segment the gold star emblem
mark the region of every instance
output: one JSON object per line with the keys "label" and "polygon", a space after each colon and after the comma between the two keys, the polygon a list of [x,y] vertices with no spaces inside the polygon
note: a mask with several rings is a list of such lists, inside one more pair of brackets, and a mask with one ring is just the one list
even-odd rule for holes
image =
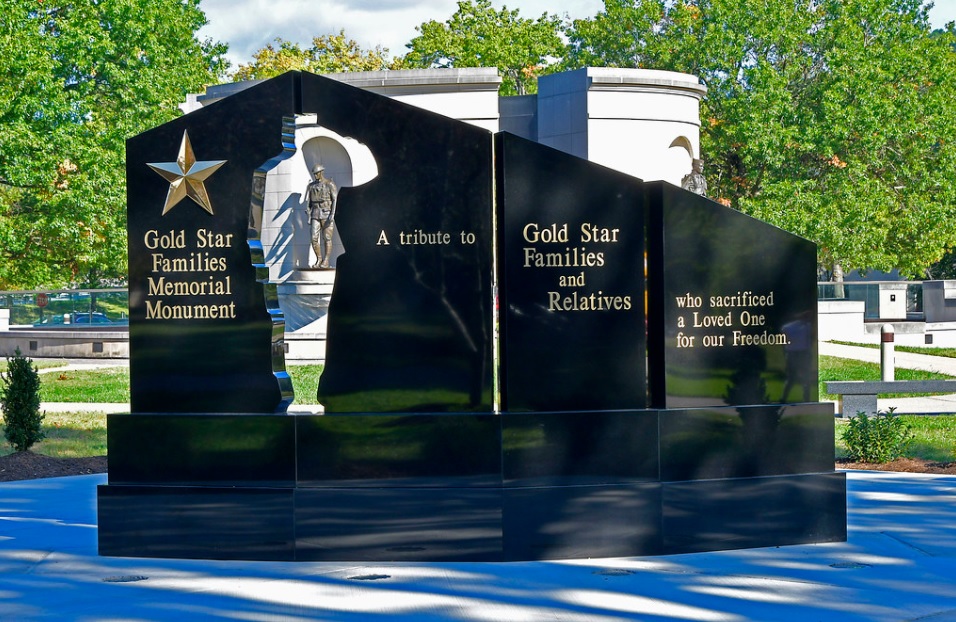
{"label": "gold star emblem", "polygon": [[214,214],[208,194],[203,183],[226,162],[226,160],[210,161],[197,161],[187,132],[185,130],[176,162],[160,163],[146,163],[149,167],[169,182],[170,185],[162,214],[164,215],[185,198],[189,197],[210,214]]}

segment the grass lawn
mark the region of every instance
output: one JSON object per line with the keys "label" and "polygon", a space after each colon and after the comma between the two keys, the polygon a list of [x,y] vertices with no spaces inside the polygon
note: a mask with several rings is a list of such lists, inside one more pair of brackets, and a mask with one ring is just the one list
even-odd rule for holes
{"label": "grass lawn", "polygon": [[[128,403],[130,398],[129,371],[127,367],[111,367],[92,370],[50,372],[41,374],[41,400],[55,402],[84,402]],[[321,365],[305,365],[301,366],[288,366],[296,396],[296,404],[314,404],[319,377],[323,368]]]}
{"label": "grass lawn", "polygon": [[[47,438],[30,448],[33,452],[54,457],[83,457],[107,455],[106,426],[106,412],[57,412],[45,414],[42,428]],[[129,401],[129,375],[126,366],[84,371],[53,372],[41,374],[41,400],[65,402],[98,402],[125,403]],[[315,402],[315,393],[322,367],[318,365],[290,366],[289,370],[299,403],[309,404]],[[4,438],[0,438],[0,455],[10,454],[13,450]]]}
{"label": "grass lawn", "polygon": [[[129,401],[129,383],[128,368],[116,367],[85,371],[48,372],[41,375],[41,400],[46,401],[71,402],[108,402],[125,403]],[[825,382],[840,380],[880,380],[880,369],[878,364],[821,355],[819,367],[820,391],[821,399],[836,399],[836,397],[825,393]],[[316,390],[323,367],[319,365],[292,365],[288,367],[296,396],[295,404],[314,404]],[[895,372],[898,380],[953,379],[949,375],[898,368]]]}
{"label": "grass lawn", "polygon": [[[949,462],[956,461],[956,415],[928,416],[900,415],[900,419],[904,421],[909,427],[914,436],[913,441],[909,444],[905,453],[907,457],[918,458],[935,462]],[[842,440],[842,432],[846,424],[846,420],[837,419],[835,430],[835,457],[839,459],[848,457],[846,447]]]}
{"label": "grass lawn", "polygon": [[[909,445],[906,453],[907,457],[923,459],[936,462],[947,462],[956,460],[956,415],[938,416],[917,416],[900,414],[900,418],[910,426],[915,438]],[[826,356],[821,356],[819,366],[821,399],[836,399],[836,397],[825,393],[825,381],[848,380],[880,380],[881,376],[880,368],[878,364]],[[952,379],[943,374],[898,368],[896,368],[896,379],[904,380]],[[835,452],[838,459],[847,457],[846,447],[842,440],[842,432],[847,420],[837,419],[835,431]],[[925,350],[935,350],[926,348],[911,348],[921,354]],[[916,394],[907,394],[900,397],[914,397]],[[884,395],[880,397],[893,397],[890,395]]]}
{"label": "grass lawn", "polygon": [[[33,447],[34,452],[56,457],[78,457],[106,455],[106,413],[78,412],[74,413],[47,413],[43,426],[47,438]],[[128,367],[117,367],[97,370],[52,372],[41,374],[41,398],[45,401],[80,402],[129,402]],[[904,421],[909,424],[916,437],[909,447],[908,456],[941,462],[956,460],[956,416],[903,416]],[[830,380],[878,380],[880,376],[879,365],[825,356],[820,356],[821,399],[833,399],[823,394],[823,382]],[[299,404],[315,404],[315,393],[322,367],[318,365],[289,366],[289,371]],[[948,378],[942,375],[909,370],[897,369],[898,379]],[[837,419],[835,444],[837,458],[846,457],[846,450],[840,438],[845,421]],[[0,440],[0,456],[12,452],[5,440]]]}
{"label": "grass lawn", "polygon": [[[878,381],[882,378],[879,364],[828,356],[819,356],[819,388],[821,400],[835,400],[838,396],[825,393],[825,382],[830,381],[856,380],[867,381]],[[953,376],[926,371],[896,368],[894,377],[898,380],[942,380],[953,379]],[[905,394],[898,397],[914,397],[918,394]],[[888,394],[880,397],[895,397],[897,396]]]}
{"label": "grass lawn", "polygon": [[324,367],[321,365],[289,365],[287,370],[292,380],[294,392],[296,397],[294,403],[299,404],[317,404],[316,394],[320,375]]}
{"label": "grass lawn", "polygon": [[[47,437],[31,449],[37,453],[57,457],[80,457],[105,455],[107,450],[106,433],[106,414],[102,412],[78,412],[74,413],[47,413],[42,426]],[[902,419],[912,428],[915,438],[907,450],[907,456],[938,462],[956,461],[956,415],[926,417],[902,415]],[[837,420],[835,438],[836,458],[846,458],[847,452],[841,438],[845,420]],[[4,441],[0,446],[0,455],[12,454],[12,448]]]}
{"label": "grass lawn", "polygon": [[[106,420],[106,413],[100,412],[46,413],[41,428],[47,437],[32,447],[30,451],[53,457],[65,458],[99,456],[106,455],[107,451]],[[13,454],[13,450],[4,437],[0,443],[0,455]]]}
{"label": "grass lawn", "polygon": [[127,367],[111,367],[92,370],[84,370],[54,371],[40,374],[40,389],[41,401],[58,402],[85,402],[128,403],[130,398],[129,371]]}

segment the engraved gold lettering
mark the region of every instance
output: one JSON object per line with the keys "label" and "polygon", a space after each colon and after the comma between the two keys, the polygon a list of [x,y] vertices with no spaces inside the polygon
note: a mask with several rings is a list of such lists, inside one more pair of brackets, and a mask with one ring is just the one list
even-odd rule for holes
{"label": "engraved gold lettering", "polygon": [[770,333],[768,330],[758,334],[745,334],[741,331],[735,329],[732,333],[733,341],[732,346],[738,346],[761,345],[788,345],[789,341],[786,335],[782,333]]}
{"label": "engraved gold lettering", "polygon": [[232,248],[232,242],[233,234],[223,234],[215,233],[206,229],[202,228],[196,232],[196,248]]}
{"label": "engraved gold lettering", "polygon": [[579,276],[571,275],[563,276],[559,277],[558,285],[562,287],[581,287],[585,286],[585,273],[581,272]]}
{"label": "engraved gold lettering", "polygon": [[581,226],[581,243],[614,243],[618,242],[618,234],[620,229],[616,228],[612,229],[598,227],[589,223],[583,223]]}
{"label": "engraved gold lettering", "polygon": [[152,301],[146,300],[146,320],[197,320],[220,319],[233,319],[237,318],[234,302],[216,305],[168,305],[164,300]]}
{"label": "engraved gold lettering", "polygon": [[157,296],[161,297],[178,296],[231,295],[231,276],[220,279],[210,276],[207,281],[167,281],[165,276],[155,279],[148,276],[148,296]]}
{"label": "engraved gold lettering", "polygon": [[185,257],[168,258],[162,253],[151,253],[152,273],[199,272],[221,272],[227,269],[226,258],[222,257],[211,257],[209,252],[193,252]]}
{"label": "engraved gold lettering", "polygon": [[524,228],[522,234],[525,241],[532,244],[541,243],[568,243],[568,224],[564,224],[559,227],[556,223],[548,226],[542,229],[538,223],[528,223]]}
{"label": "engraved gold lettering", "polygon": [[743,311],[740,315],[740,323],[744,326],[764,326],[766,323],[766,319],[764,315],[759,315],[753,314],[747,311]]}
{"label": "engraved gold lettering", "polygon": [[714,296],[710,296],[710,307],[753,307],[774,306],[774,292],[764,295],[756,295],[749,291],[738,291],[735,295]]}
{"label": "engraved gold lettering", "polygon": [[405,245],[446,245],[450,243],[451,239],[451,234],[442,232],[426,232],[419,229],[409,233],[405,232],[400,232],[400,244]]}
{"label": "engraved gold lettering", "polygon": [[694,342],[697,336],[690,335],[686,335],[682,332],[677,333],[677,348],[691,348],[695,347]]}
{"label": "engraved gold lettering", "polygon": [[186,248],[185,239],[185,230],[178,231],[172,230],[168,233],[160,234],[156,229],[151,229],[146,232],[144,236],[144,243],[147,249],[153,250],[158,249],[181,249]]}
{"label": "engraved gold lettering", "polygon": [[702,306],[702,298],[699,296],[694,296],[689,292],[684,295],[676,297],[675,302],[679,308],[698,308]]}
{"label": "engraved gold lettering", "polygon": [[722,327],[727,327],[732,326],[732,313],[728,312],[726,315],[712,316],[700,316],[698,311],[693,312],[693,327],[698,328],[705,327],[713,327],[717,326]]}
{"label": "engraved gold lettering", "polygon": [[524,261],[523,267],[548,268],[589,267],[601,267],[605,265],[605,256],[603,252],[591,252],[584,248],[566,248],[564,252],[555,252],[543,253],[532,247],[523,247]]}
{"label": "engraved gold lettering", "polygon": [[559,292],[548,292],[548,305],[549,311],[565,312],[570,311],[595,311],[630,310],[632,306],[631,296],[607,296],[601,291],[589,294],[582,294],[576,291],[568,295],[564,295]]}

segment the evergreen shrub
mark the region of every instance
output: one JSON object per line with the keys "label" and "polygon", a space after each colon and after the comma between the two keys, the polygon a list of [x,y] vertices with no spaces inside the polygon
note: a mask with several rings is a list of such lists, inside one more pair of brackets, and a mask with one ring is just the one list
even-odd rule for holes
{"label": "evergreen shrub", "polygon": [[7,370],[0,385],[0,408],[2,408],[6,439],[18,452],[27,450],[34,444],[44,438],[41,426],[44,415],[40,411],[40,380],[38,372],[31,359],[24,357],[18,347],[14,356],[7,358]]}

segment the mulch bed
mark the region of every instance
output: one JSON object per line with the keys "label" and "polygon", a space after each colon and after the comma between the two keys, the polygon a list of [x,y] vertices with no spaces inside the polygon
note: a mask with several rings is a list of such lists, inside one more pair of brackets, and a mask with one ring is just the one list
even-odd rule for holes
{"label": "mulch bed", "polygon": [[920,473],[956,475],[956,462],[935,462],[921,459],[909,458],[901,458],[893,461],[881,464],[852,462],[844,460],[838,460],[835,466],[839,469],[854,469]]}
{"label": "mulch bed", "polygon": [[0,457],[0,481],[11,481],[79,475],[107,472],[107,460],[106,456],[78,458],[56,458],[34,453],[30,451],[23,451]]}

